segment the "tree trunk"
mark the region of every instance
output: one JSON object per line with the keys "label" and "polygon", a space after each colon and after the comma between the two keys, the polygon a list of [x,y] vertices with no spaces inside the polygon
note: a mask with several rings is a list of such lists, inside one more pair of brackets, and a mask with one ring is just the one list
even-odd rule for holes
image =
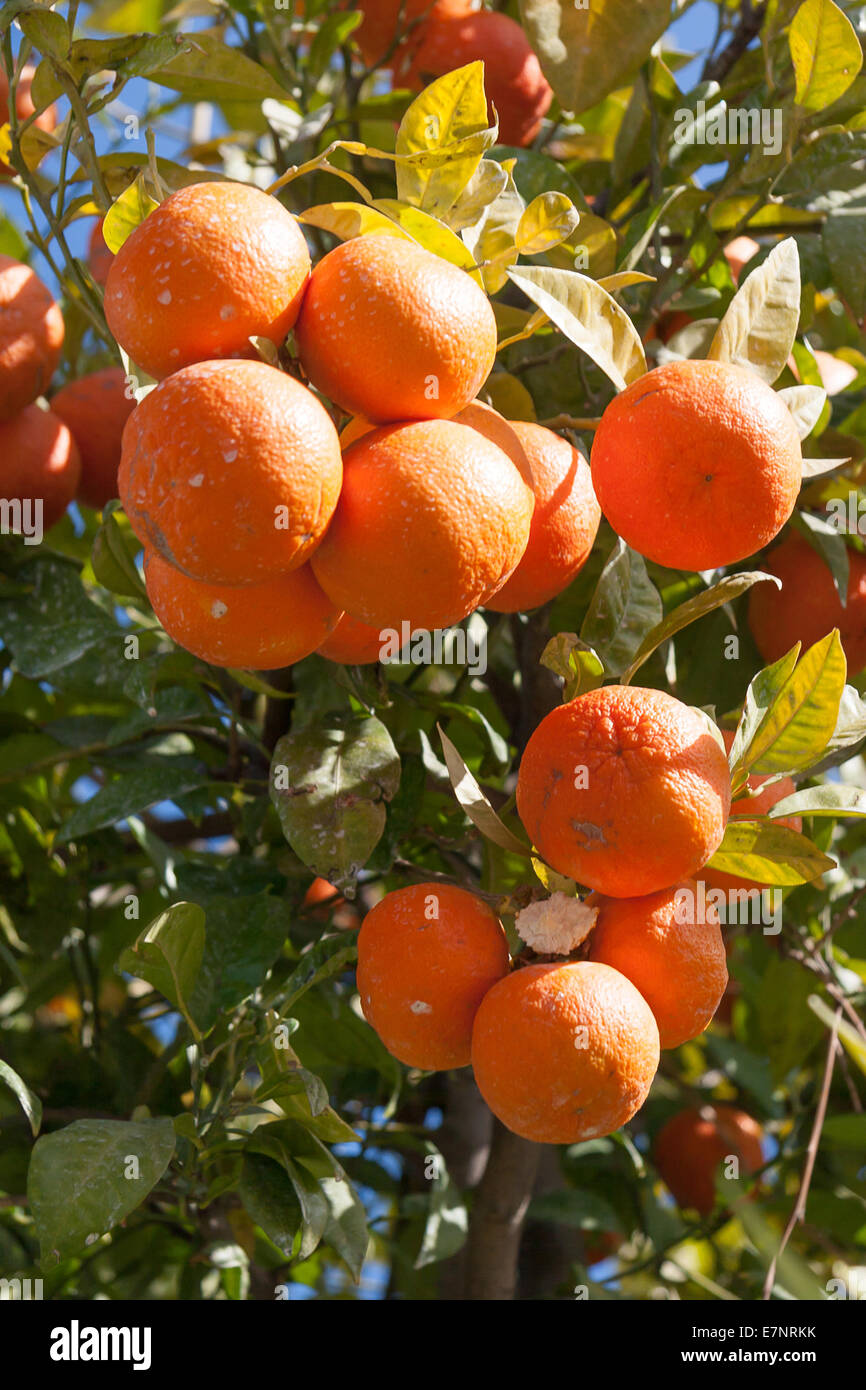
{"label": "tree trunk", "polygon": [[517,1282],[517,1267],[523,1220],[530,1201],[542,1150],[540,1146],[515,1135],[494,1118],[491,1147],[487,1165],[474,1202],[467,1251],[466,1299],[482,1301],[507,1301],[514,1300]]}

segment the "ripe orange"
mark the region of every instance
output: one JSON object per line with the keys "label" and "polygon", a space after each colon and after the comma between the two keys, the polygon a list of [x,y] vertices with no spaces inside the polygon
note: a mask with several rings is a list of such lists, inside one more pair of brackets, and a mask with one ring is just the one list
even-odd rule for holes
{"label": "ripe orange", "polygon": [[[21,123],[34,114],[35,108],[31,93],[32,81],[36,70],[34,65],[26,64],[21,70],[16,91],[16,114]],[[9,80],[5,70],[0,69],[0,126],[7,124],[9,120]],[[50,133],[55,129],[57,122],[57,108],[52,104],[39,114],[33,123],[37,128]],[[12,176],[15,171],[4,161],[0,161],[0,178]]]}
{"label": "ripe orange", "polygon": [[729,565],[752,554],[773,539],[792,513],[801,483],[802,457],[798,433],[784,401],[755,374],[744,368],[718,362],[685,360],[668,363],[644,375],[613,400],[604,413],[592,447],[592,478],[601,509],[615,531],[632,547],[656,563],[673,568],[699,571]]}
{"label": "ripe orange", "polygon": [[748,623],[759,650],[766,663],[773,663],[799,641],[807,648],[838,627],[850,673],[857,674],[866,666],[866,556],[849,549],[849,577],[846,604],[843,608],[829,568],[813,547],[796,532],[790,532],[762,564],[762,568],[782,581],[782,590],[767,582],[753,586],[749,596]]}
{"label": "ripe orange", "polygon": [[741,1174],[751,1174],[763,1165],[761,1126],[743,1110],[727,1105],[682,1110],[666,1123],[655,1138],[654,1153],[657,1170],[681,1207],[695,1208],[702,1216],[710,1215],[715,1205],[715,1175],[720,1165],[731,1156],[738,1159]]}
{"label": "ripe orange", "polygon": [[527,483],[532,486],[532,475],[526,451],[513,424],[507,421],[493,408],[481,400],[474,400],[453,418],[456,423],[465,424],[479,432],[506,453]]}
{"label": "ripe orange", "polygon": [[450,421],[434,420],[382,427],[361,437],[345,453],[343,489],[332,524],[312,560],[316,576],[335,604],[371,627],[400,629],[403,619],[420,629],[446,627],[463,619],[514,570],[527,544],[533,504],[532,494],[508,457],[475,429]]}
{"label": "ripe orange", "polygon": [[472,401],[493,366],[497,342],[494,314],[486,295],[466,272],[411,242],[391,235],[371,234],[344,242],[330,252],[315,266],[294,332],[301,362],[313,385],[348,412],[376,422],[452,417]]}
{"label": "ripe orange", "polygon": [[589,939],[589,959],[616,968],[633,983],[650,1006],[658,1024],[661,1049],[674,1048],[699,1035],[708,1026],[721,1000],[728,978],[725,952],[717,910],[711,904],[701,913],[696,882],[689,880],[647,896],[627,898],[608,898],[596,893],[587,900],[600,911]]}
{"label": "ripe orange", "polygon": [[303,904],[311,909],[310,915],[321,921],[326,921],[339,929],[348,930],[357,930],[360,926],[360,918],[357,910],[352,904],[348,904],[344,898],[332,884],[322,877],[316,877],[310,885],[304,897]]}
{"label": "ripe orange", "polygon": [[207,359],[254,356],[248,337],[260,336],[281,344],[294,324],[311,271],[307,245],[295,219],[275,198],[252,186],[231,182],[205,182],[176,190],[133,231],[113,260],[106,280],[104,306],[109,328],[136,365],[158,380],[184,366]]}
{"label": "ripe orange", "polygon": [[[365,0],[362,23],[353,32],[352,37],[368,65],[392,66],[397,63],[420,42],[423,25],[422,18],[440,7],[441,0],[392,0]],[[346,0],[345,8],[353,8]]]}
{"label": "ripe orange", "polygon": [[104,219],[100,218],[98,222],[92,227],[88,241],[87,264],[94,281],[100,286],[104,287],[114,256],[104,240],[103,233],[103,223]]}
{"label": "ripe orange", "polygon": [[585,563],[591,551],[599,525],[601,513],[593,489],[590,468],[585,458],[565,440],[544,427],[531,423],[513,422],[511,427],[517,435],[529,460],[535,503],[529,541],[523,557],[513,575],[486,606],[502,613],[536,608],[565,589]]}
{"label": "ripe orange", "polygon": [[749,236],[742,235],[733,239],[724,249],[724,255],[729,265],[734,283],[738,284],[744,268],[758,253],[761,249],[760,244]]}
{"label": "ripe orange", "polygon": [[604,964],[582,963],[540,964],[518,969],[493,986],[480,1003],[472,1034],[472,1063],[478,1088],[493,1113],[514,1133],[539,1143],[570,1144],[609,1134],[627,1122],[644,1103],[659,1062],[659,1032],[649,1006],[624,975]]}
{"label": "ripe orange", "polygon": [[481,899],[463,889],[438,883],[424,883],[391,892],[366,915],[358,939],[357,984],[365,1016],[388,1050],[404,1064],[430,1071],[460,1067],[469,1064],[473,1020],[484,995],[509,969],[507,937],[496,915]]}
{"label": "ripe orange", "polygon": [[58,362],[64,337],[64,324],[60,309],[48,289],[31,268],[11,257],[0,255],[0,420],[7,420],[46,391]]}
{"label": "ripe orange", "polygon": [[432,14],[423,24],[421,39],[408,61],[408,79],[417,86],[424,86],[432,79],[476,60],[483,60],[486,96],[499,117],[499,142],[505,145],[529,146],[540,130],[543,118],[552,103],[552,91],[543,74],[539,61],[520,25],[505,14],[482,10],[463,13]]}
{"label": "ripe orange", "polygon": [[134,397],[128,397],[126,376],[121,368],[111,367],[89,374],[62,387],[51,399],[51,409],[66,423],[73,435],[81,458],[81,476],[78,497],[88,505],[98,510],[118,494],[117,474],[120,461],[123,429],[136,404]]}
{"label": "ripe orange", "polygon": [[80,460],[75,442],[66,425],[55,414],[36,405],[29,405],[10,419],[0,422],[0,495],[8,501],[42,501],[42,527],[46,530],[58,522],[75,495],[80,473]]}
{"label": "ripe orange", "polygon": [[213,666],[269,670],[288,666],[313,652],[336,623],[339,613],[324,595],[308,566],[277,574],[261,582],[242,586],[202,583],[176,569],[153,550],[145,550],[145,580],[149,600],[164,630],[182,647]]}
{"label": "ripe orange", "polygon": [[517,784],[517,807],[524,825],[541,855],[558,871],[611,897],[631,897],[654,892],[695,874],[720,844],[730,805],[730,782],[726,758],[702,715],[662,691],[613,685],[591,691],[553,710],[539,723],[524,751]]}
{"label": "ripe orange", "polygon": [[[777,803],[795,792],[796,788],[792,778],[785,777],[753,795],[744,796],[731,804],[730,818],[750,819],[767,814]],[[710,886],[727,892],[733,890],[760,891],[761,885],[756,881],[710,868],[704,868],[700,877]],[[774,823],[799,832],[802,828],[802,819],[798,816],[780,818]],[[749,792],[754,792],[767,780],[766,776],[751,775],[748,779]],[[728,754],[733,743],[734,733],[723,729],[722,734]]]}
{"label": "ripe orange", "polygon": [[340,664],[357,665],[374,663],[378,661],[382,643],[380,630],[357,620],[344,611],[334,630],[317,650],[318,654],[333,662]]}
{"label": "ripe orange", "polygon": [[264,363],[211,361],[188,366],[165,380],[141,401],[126,425],[118,480],[121,500],[137,537],[191,577],[208,583],[252,584],[307,561],[328,525],[340,492],[342,466],[337,433],[324,407],[306,388],[287,375]]}

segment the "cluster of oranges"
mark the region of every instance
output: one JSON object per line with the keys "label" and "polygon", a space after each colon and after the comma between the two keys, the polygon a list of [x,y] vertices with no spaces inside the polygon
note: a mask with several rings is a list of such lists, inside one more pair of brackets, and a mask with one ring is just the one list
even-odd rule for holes
{"label": "cluster of oranges", "polygon": [[63,386],[52,398],[47,411],[35,402],[47,392],[59,361],[64,335],[63,314],[46,286],[29,266],[7,256],[0,256],[0,490],[6,499],[41,504],[40,528],[48,529],[62,517],[69,503],[76,498],[98,509],[116,494],[117,465],[123,427],[136,402],[127,392],[125,375],[119,367],[106,368]]}
{"label": "cluster of oranges", "polygon": [[[144,578],[155,613],[175,641],[214,665],[268,669],[289,665],[317,649],[336,661],[375,661],[384,631],[449,627],[483,605],[505,612],[538,606],[570,583],[592,549],[600,518],[587,461],[571,445],[542,426],[508,422],[476,398],[494,363],[498,336],[491,304],[472,276],[401,236],[370,235],[342,243],[313,266],[299,225],[277,200],[247,185],[209,181],[175,191],[129,236],[107,270],[104,301],[108,325],[134,364],[159,382],[142,399],[125,426],[117,487],[130,523],[145,549]],[[276,354],[293,330],[298,362],[281,371]]]}
{"label": "cluster of oranges", "polygon": [[485,62],[485,81],[489,103],[498,116],[500,142],[515,146],[528,146],[534,141],[552,101],[552,91],[521,25],[503,13],[476,8],[470,0],[365,0],[363,21],[352,35],[367,63],[391,71],[395,85],[419,90],[432,79],[479,59]]}
{"label": "cluster of oranges", "polygon": [[547,715],[530,738],[519,767],[517,811],[537,850],[557,872],[595,890],[584,902],[559,893],[517,915],[517,931],[531,949],[512,962],[504,929],[490,906],[463,888],[431,882],[390,892],[365,918],[358,940],[358,988],[366,1017],[391,1052],[408,1065],[429,1070],[472,1064],[479,1089],[493,1112],[513,1131],[536,1142],[573,1143],[611,1133],[633,1116],[646,1099],[663,1048],[675,1048],[705,1030],[722,998],[728,977],[718,912],[698,890],[696,878],[721,841],[732,803],[726,752],[705,717],[659,690],[610,686],[580,696]]}

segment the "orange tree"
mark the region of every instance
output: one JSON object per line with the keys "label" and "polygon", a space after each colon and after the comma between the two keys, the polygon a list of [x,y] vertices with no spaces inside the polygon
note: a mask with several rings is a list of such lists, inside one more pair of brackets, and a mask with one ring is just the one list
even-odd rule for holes
{"label": "orange tree", "polygon": [[0,661],[0,1273],[43,1278],[46,1296],[204,1300],[288,1297],[811,1299],[854,1297],[865,1243],[866,896],[861,497],[866,449],[866,114],[856,4],[819,0],[670,5],[669,0],[521,0],[492,21],[458,0],[406,4],[229,0],[213,5],[9,1],[0,11],[3,69],[0,315]]}

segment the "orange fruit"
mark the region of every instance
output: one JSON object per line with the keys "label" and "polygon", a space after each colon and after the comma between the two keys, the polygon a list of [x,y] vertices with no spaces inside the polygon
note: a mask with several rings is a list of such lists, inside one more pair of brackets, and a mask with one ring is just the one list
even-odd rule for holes
{"label": "orange fruit", "polygon": [[519,565],[507,582],[486,605],[495,611],[510,612],[535,608],[551,599],[566,588],[588,559],[597,533],[601,514],[593,489],[589,464],[583,456],[565,440],[545,427],[533,423],[513,422],[511,427],[517,435],[529,460],[535,505],[528,544]]}
{"label": "orange fruit", "polygon": [[248,337],[261,336],[280,345],[294,325],[311,270],[307,245],[295,219],[276,199],[252,186],[231,182],[208,182],[190,185],[174,192],[130,234],[113,260],[105,284],[104,308],[110,330],[135,364],[157,380],[195,361],[255,355]]}
{"label": "orange fruit", "polygon": [[829,396],[834,396],[840,394],[857,378],[858,370],[853,364],[835,356],[829,352],[817,349],[813,353],[823,386]]}
{"label": "orange fruit", "polygon": [[790,532],[762,564],[762,569],[783,581],[781,590],[769,583],[756,584],[749,594],[748,623],[764,662],[773,663],[800,641],[806,649],[838,627],[850,674],[858,674],[866,665],[866,556],[849,548],[849,575],[846,604],[843,608],[829,568],[813,547],[796,532]]}
{"label": "orange fruit", "polygon": [[304,897],[303,904],[311,909],[310,915],[321,921],[327,921],[339,929],[348,930],[357,930],[360,926],[360,919],[357,909],[346,901],[336,888],[324,878],[316,877],[310,885]]}
{"label": "orange fruit", "polygon": [[485,88],[489,106],[495,110],[499,120],[499,142],[506,145],[529,146],[540,130],[543,118],[552,103],[552,91],[544,76],[538,59],[520,25],[505,14],[482,10],[462,13],[433,14],[423,23],[421,39],[409,59],[408,76],[413,85],[424,86],[432,79],[476,60],[483,60]]}
{"label": "orange fruit", "polygon": [[611,897],[632,897],[654,892],[696,874],[721,842],[730,806],[730,781],[726,757],[701,714],[659,690],[612,685],[589,692],[555,709],[542,720],[529,739],[520,766],[517,787],[517,812],[539,852],[554,869]]}
{"label": "orange fruit", "polygon": [[743,1110],[727,1105],[681,1110],[659,1130],[654,1146],[654,1157],[659,1173],[681,1207],[694,1208],[703,1216],[709,1215],[715,1207],[715,1176],[721,1164],[730,1157],[738,1158],[741,1175],[753,1173],[763,1165],[762,1130],[759,1124]]}
{"label": "orange fruit", "polygon": [[[34,65],[27,64],[21,69],[16,90],[16,111],[19,122],[23,122],[34,114],[35,108],[31,92],[33,78],[36,70]],[[7,124],[9,120],[9,80],[6,71],[0,68],[0,126]],[[57,122],[57,112],[53,103],[39,114],[33,123],[37,128],[50,133],[55,129]],[[0,177],[10,177],[16,172],[4,161],[0,161]]]}
{"label": "orange fruit", "polygon": [[[744,796],[731,804],[730,818],[750,819],[767,814],[773,806],[797,790],[792,778],[784,777],[772,783],[763,791],[756,790],[768,780],[766,776],[751,775],[748,779],[748,788],[752,795]],[[760,891],[762,885],[756,881],[707,867],[701,872],[701,878],[710,886],[728,892],[732,890]],[[801,816],[781,817],[773,823],[799,832],[802,828]],[[733,731],[721,730],[726,749],[729,754],[735,736]]]}
{"label": "orange fruit", "polygon": [[724,255],[729,265],[734,283],[738,284],[744,268],[758,253],[761,249],[760,244],[749,236],[742,235],[733,239],[724,249]]}
{"label": "orange fruit", "polygon": [[[420,42],[424,17],[437,10],[443,0],[432,0],[365,0],[362,23],[353,31],[352,38],[357,45],[366,64],[370,66],[376,65],[391,66],[397,63]],[[354,8],[346,0],[341,8]]]}
{"label": "orange fruit", "polygon": [[453,418],[456,423],[465,424],[479,432],[506,453],[527,483],[532,487],[532,475],[527,454],[515,427],[493,408],[481,400],[474,400]]}
{"label": "orange fruit", "polygon": [[333,662],[340,664],[355,665],[371,664],[378,661],[382,643],[380,630],[357,620],[344,612],[341,616],[334,630],[317,650],[318,654]]}
{"label": "orange fruit", "polygon": [[358,939],[357,983],[364,1014],[389,1052],[407,1065],[432,1071],[460,1067],[469,1064],[473,1020],[484,995],[509,969],[507,937],[496,915],[480,898],[461,888],[438,883],[425,883],[390,892],[365,916]]}
{"label": "orange fruit", "polygon": [[92,227],[88,241],[87,264],[94,281],[101,287],[105,286],[109,270],[114,259],[114,255],[104,241],[103,232],[103,223],[104,219],[100,218],[98,222]]}
{"label": "orange fruit", "polygon": [[63,419],[73,434],[81,459],[81,476],[78,497],[88,505],[98,510],[118,494],[117,474],[120,461],[123,429],[136,404],[134,397],[128,397],[126,375],[121,368],[111,367],[87,375],[65,385],[51,399],[51,410]]}
{"label": "orange fruit", "polygon": [[710,904],[701,912],[696,882],[685,882],[642,897],[608,898],[596,893],[587,900],[600,911],[589,939],[589,958],[620,971],[635,985],[649,1005],[657,1021],[661,1049],[674,1048],[699,1035],[708,1026],[721,1000],[728,979],[725,950],[717,910]]}
{"label": "orange fruit", "polygon": [[592,479],[603,513],[620,537],[645,557],[667,567],[698,571],[720,567],[742,560],[768,543],[791,516],[801,483],[802,457],[798,433],[784,401],[759,377],[747,369],[718,362],[682,360],[654,368],[617,396],[605,410],[592,447]]}
{"label": "orange fruit", "polygon": [[46,391],[58,363],[64,336],[64,324],[60,309],[46,286],[30,267],[8,256],[0,255],[0,420],[7,420]]}
{"label": "orange fruit", "polygon": [[269,670],[288,666],[313,652],[336,623],[339,614],[320,589],[308,565],[276,574],[261,582],[242,586],[205,583],[189,578],[152,550],[146,550],[144,567],[146,588],[153,610],[166,632],[178,645],[214,666]]}
{"label": "orange fruit", "polygon": [[[41,527],[46,530],[59,521],[75,495],[80,473],[80,460],[75,441],[63,421],[51,412],[31,404],[11,418],[0,422],[0,493],[6,501],[42,502]],[[30,523],[27,510],[22,508],[25,535]]]}
{"label": "orange fruit", "polygon": [[163,381],[140,402],[125,427],[118,482],[120,497],[137,537],[191,577],[208,583],[243,584],[256,582],[305,563],[326,530],[340,493],[342,466],[337,433],[324,407],[302,384],[265,363],[210,361],[189,366]]}
{"label": "orange fruit", "polygon": [[493,366],[497,342],[494,314],[486,295],[465,271],[409,241],[385,233],[356,237],[334,248],[315,266],[294,333],[304,371],[318,389],[348,412],[376,422],[452,417],[472,401]]}
{"label": "orange fruit", "polygon": [[540,1143],[569,1144],[607,1135],[625,1124],[644,1103],[659,1062],[659,1034],[652,1012],[635,987],[618,971],[597,963],[536,964],[516,970],[492,987],[480,1004],[472,1033],[472,1063],[477,1085],[493,1114],[514,1133]]}
{"label": "orange fruit", "polygon": [[434,420],[382,427],[361,437],[345,453],[343,488],[333,521],[313,560],[316,576],[335,604],[369,626],[400,630],[403,620],[420,629],[444,628],[463,619],[508,577],[523,554],[529,533],[533,503],[532,494],[508,456],[474,429],[451,421]]}

